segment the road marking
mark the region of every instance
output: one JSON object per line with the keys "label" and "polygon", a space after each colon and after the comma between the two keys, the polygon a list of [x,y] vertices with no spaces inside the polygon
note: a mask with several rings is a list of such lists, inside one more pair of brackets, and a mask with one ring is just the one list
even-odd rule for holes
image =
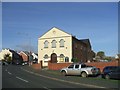
{"label": "road marking", "polygon": [[53,90],[48,88],[46,88],[48,87],[44,87],[42,88],[49,90]]}
{"label": "road marking", "polygon": [[28,83],[28,81],[19,77],[16,76],[16,78],[25,82]]}
{"label": "road marking", "polygon": [[8,74],[12,75],[11,74],[13,73],[8,72]]}
{"label": "road marking", "polygon": [[56,78],[54,78],[46,76],[36,73],[29,71],[25,69],[21,68],[23,70],[29,73],[39,76],[50,79],[58,81],[66,82],[69,83],[79,85],[90,87],[99,88],[105,88],[103,89],[107,88],[106,89],[108,88],[100,86],[87,84],[80,83],[69,81],[64,80]]}

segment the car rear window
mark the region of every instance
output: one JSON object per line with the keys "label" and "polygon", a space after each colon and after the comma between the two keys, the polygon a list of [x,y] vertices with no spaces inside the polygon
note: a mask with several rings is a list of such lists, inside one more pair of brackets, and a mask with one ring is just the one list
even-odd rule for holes
{"label": "car rear window", "polygon": [[116,71],[118,67],[114,66],[108,66],[110,67],[105,67],[103,71],[109,70],[110,71]]}

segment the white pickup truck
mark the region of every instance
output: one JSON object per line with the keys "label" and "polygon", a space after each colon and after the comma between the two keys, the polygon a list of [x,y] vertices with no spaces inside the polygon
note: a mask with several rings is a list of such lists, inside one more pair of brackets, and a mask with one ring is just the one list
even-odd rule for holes
{"label": "white pickup truck", "polygon": [[64,75],[79,75],[83,77],[88,77],[90,75],[95,75],[99,74],[99,72],[98,68],[91,66],[89,66],[83,63],[79,64],[80,63],[75,63],[77,64],[72,64],[69,66],[65,68],[63,68],[59,71]]}

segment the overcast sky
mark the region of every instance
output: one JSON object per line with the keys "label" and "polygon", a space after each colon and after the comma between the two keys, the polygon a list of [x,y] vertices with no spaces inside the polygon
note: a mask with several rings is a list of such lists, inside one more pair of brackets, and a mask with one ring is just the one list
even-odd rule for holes
{"label": "overcast sky", "polygon": [[59,28],[75,36],[79,39],[88,39],[89,37],[92,47],[92,49],[96,52],[100,51],[104,51],[106,55],[111,56],[113,56],[118,53],[118,3],[116,2],[106,2],[101,3],[99,2],[97,3],[93,2],[87,3],[89,2],[82,3],[84,2],[69,3],[71,2],[63,3],[52,3],[54,2],[48,3],[44,3],[40,2],[34,3],[35,2],[29,3],[31,2],[24,3],[26,2],[20,3],[11,3],[4,2],[2,5],[2,47],[5,48],[10,48],[16,50],[32,50],[37,53],[38,38],[43,34],[54,26]]}

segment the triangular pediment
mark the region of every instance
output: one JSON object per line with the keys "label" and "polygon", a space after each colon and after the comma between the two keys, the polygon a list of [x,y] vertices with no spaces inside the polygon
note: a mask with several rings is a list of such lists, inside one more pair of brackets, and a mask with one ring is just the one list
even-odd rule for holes
{"label": "triangular pediment", "polygon": [[50,38],[60,37],[73,36],[71,34],[67,33],[62,30],[55,27],[54,27],[48,31],[39,38],[39,39]]}

